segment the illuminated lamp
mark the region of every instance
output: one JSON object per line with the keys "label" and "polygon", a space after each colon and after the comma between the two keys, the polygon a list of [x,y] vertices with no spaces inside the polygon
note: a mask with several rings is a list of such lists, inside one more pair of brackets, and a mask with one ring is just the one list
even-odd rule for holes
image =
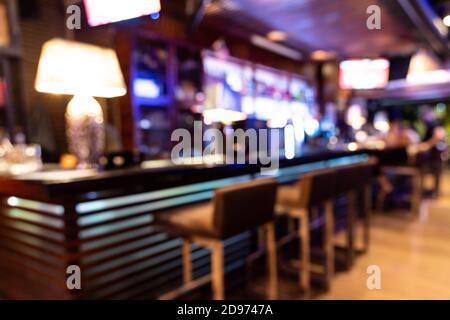
{"label": "illuminated lamp", "polygon": [[409,68],[407,76],[407,83],[414,85],[423,85],[430,84],[443,83],[450,82],[450,72],[442,67],[438,59],[431,53],[423,49],[421,49],[412,57]]}
{"label": "illuminated lamp", "polygon": [[41,54],[35,84],[35,88],[38,92],[56,94],[74,95],[73,99],[69,102],[66,112],[66,132],[68,140],[69,151],[78,157],[79,167],[86,168],[94,165],[103,151],[105,145],[104,122],[102,109],[100,105],[93,97],[111,98],[125,95],[127,91],[116,54],[113,50],[83,43],[56,38],[44,43]]}

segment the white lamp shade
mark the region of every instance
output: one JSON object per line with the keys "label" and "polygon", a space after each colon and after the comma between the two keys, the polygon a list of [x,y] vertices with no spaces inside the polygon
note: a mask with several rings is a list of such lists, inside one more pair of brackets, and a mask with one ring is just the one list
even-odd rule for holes
{"label": "white lamp shade", "polygon": [[40,92],[46,93],[90,96],[108,98],[122,96],[126,94],[126,88],[116,53],[111,49],[78,42],[55,38],[46,42],[43,46],[39,63],[35,85],[35,89]]}

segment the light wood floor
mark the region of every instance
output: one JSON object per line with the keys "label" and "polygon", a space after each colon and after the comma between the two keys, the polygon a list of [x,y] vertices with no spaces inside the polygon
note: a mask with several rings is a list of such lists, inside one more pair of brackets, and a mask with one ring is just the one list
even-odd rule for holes
{"label": "light wood floor", "polygon": [[[315,298],[322,299],[450,299],[450,175],[448,172],[443,179],[442,194],[438,200],[432,200],[424,202],[421,218],[417,220],[408,219],[404,214],[374,215],[371,234],[372,238],[370,251],[364,255],[358,257],[354,266],[351,271],[336,274],[331,290]],[[378,265],[381,270],[381,290],[368,290],[366,283],[368,276],[366,272],[369,265]]]}

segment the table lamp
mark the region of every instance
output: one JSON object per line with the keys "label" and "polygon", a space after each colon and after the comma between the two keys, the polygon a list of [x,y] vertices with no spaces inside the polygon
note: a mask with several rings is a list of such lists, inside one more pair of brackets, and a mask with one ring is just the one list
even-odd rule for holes
{"label": "table lamp", "polygon": [[34,88],[39,92],[45,93],[73,95],[73,99],[69,102],[66,112],[66,129],[69,151],[78,157],[78,167],[83,168],[94,166],[104,150],[105,142],[104,120],[101,106],[93,97],[111,98],[126,95],[126,88],[116,53],[111,49],[78,42],[55,38],[44,43],[41,54]]}

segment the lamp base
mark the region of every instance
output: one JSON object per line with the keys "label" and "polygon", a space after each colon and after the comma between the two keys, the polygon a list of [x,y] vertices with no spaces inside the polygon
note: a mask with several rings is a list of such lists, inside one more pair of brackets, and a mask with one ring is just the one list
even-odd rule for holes
{"label": "lamp base", "polygon": [[105,147],[105,138],[104,121],[102,109],[100,105],[93,97],[80,95],[76,95],[69,103],[66,112],[66,131],[69,151],[78,158],[78,167],[83,169],[96,167]]}

